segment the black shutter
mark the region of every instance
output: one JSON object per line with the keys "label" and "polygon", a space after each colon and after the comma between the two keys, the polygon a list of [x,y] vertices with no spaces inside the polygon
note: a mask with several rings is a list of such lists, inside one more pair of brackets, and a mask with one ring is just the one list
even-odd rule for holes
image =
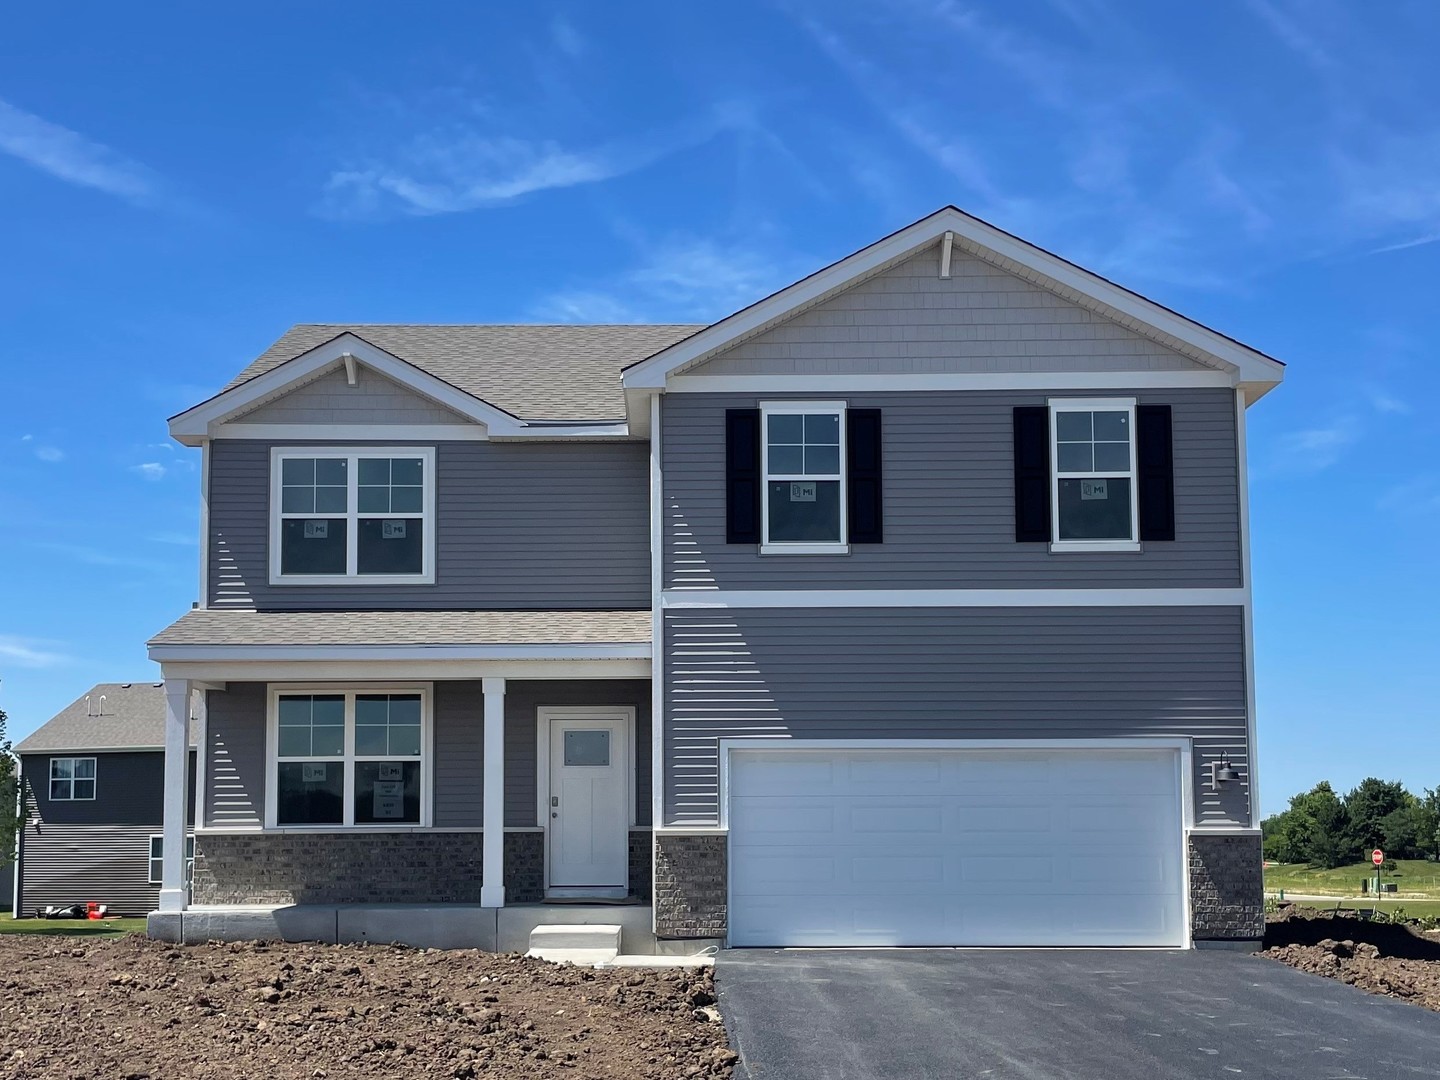
{"label": "black shutter", "polygon": [[1013,409],[1015,512],[1015,537],[1017,542],[1049,542],[1051,538],[1051,497],[1049,409],[1045,406],[1020,406]]}
{"label": "black shutter", "polygon": [[1175,536],[1173,462],[1172,439],[1172,411],[1170,405],[1138,405],[1136,411],[1138,510],[1141,541],[1173,541]]}
{"label": "black shutter", "polygon": [[761,542],[761,492],[760,411],[756,409],[728,409],[726,413],[726,542],[733,544],[757,544]]}
{"label": "black shutter", "polygon": [[846,411],[847,449],[847,487],[848,541],[853,544],[877,544],[883,542],[882,441],[881,432],[881,409],[855,408]]}

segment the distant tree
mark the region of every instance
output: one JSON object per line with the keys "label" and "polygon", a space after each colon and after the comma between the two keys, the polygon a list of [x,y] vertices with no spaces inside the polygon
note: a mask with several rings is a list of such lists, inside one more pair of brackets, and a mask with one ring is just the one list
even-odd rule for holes
{"label": "distant tree", "polygon": [[1344,808],[1349,821],[1345,834],[1350,849],[1348,861],[1361,858],[1372,849],[1385,846],[1384,820],[1390,815],[1405,808],[1413,799],[1399,781],[1384,781],[1369,776],[1344,797]]}
{"label": "distant tree", "polygon": [[1426,789],[1423,797],[1417,799],[1417,814],[1419,821],[1417,846],[1422,857],[1432,859],[1440,858],[1440,788]]}
{"label": "distant tree", "polygon": [[18,782],[18,767],[7,736],[7,715],[0,709],[0,867],[8,865],[14,858],[16,832],[18,827],[17,800]]}
{"label": "distant tree", "polygon": [[1380,822],[1382,837],[1381,847],[1389,858],[1410,859],[1426,857],[1425,840],[1428,818],[1420,801],[1407,794],[1407,804],[1387,814]]}
{"label": "distant tree", "polygon": [[1353,861],[1347,839],[1349,824],[1347,809],[1328,781],[1323,781],[1310,791],[1294,796],[1279,828],[1276,846],[1292,857],[1286,861],[1304,862],[1326,868],[1334,868]]}

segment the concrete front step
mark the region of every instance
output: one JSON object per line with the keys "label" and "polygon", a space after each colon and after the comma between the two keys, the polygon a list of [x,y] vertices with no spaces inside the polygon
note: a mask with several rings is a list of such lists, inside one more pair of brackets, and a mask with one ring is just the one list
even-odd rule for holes
{"label": "concrete front step", "polygon": [[592,965],[613,961],[618,955],[621,947],[622,927],[617,924],[556,924],[537,926],[531,930],[527,955],[557,962]]}

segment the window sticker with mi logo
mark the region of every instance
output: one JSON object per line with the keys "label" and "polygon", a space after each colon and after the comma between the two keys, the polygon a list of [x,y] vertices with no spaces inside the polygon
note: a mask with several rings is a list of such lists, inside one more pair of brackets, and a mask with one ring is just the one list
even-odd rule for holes
{"label": "window sticker with mi logo", "polygon": [[306,520],[304,523],[304,537],[307,539],[328,539],[328,520]]}
{"label": "window sticker with mi logo", "polygon": [[382,539],[406,539],[406,529],[407,523],[405,519],[391,520],[382,520]]}
{"label": "window sticker with mi logo", "polygon": [[790,502],[816,502],[816,484],[812,482],[790,482]]}
{"label": "window sticker with mi logo", "polygon": [[1080,485],[1081,492],[1080,496],[1082,500],[1102,500],[1108,498],[1107,487],[1107,480],[1103,479],[1096,480],[1081,480]]}

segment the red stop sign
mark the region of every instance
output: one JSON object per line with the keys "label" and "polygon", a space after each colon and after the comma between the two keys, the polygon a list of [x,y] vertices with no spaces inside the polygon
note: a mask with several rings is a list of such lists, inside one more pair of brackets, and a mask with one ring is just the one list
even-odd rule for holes
{"label": "red stop sign", "polygon": [[1372,856],[1372,860],[1375,865],[1378,866],[1382,865],[1385,860],[1384,852],[1380,849],[1374,849]]}

